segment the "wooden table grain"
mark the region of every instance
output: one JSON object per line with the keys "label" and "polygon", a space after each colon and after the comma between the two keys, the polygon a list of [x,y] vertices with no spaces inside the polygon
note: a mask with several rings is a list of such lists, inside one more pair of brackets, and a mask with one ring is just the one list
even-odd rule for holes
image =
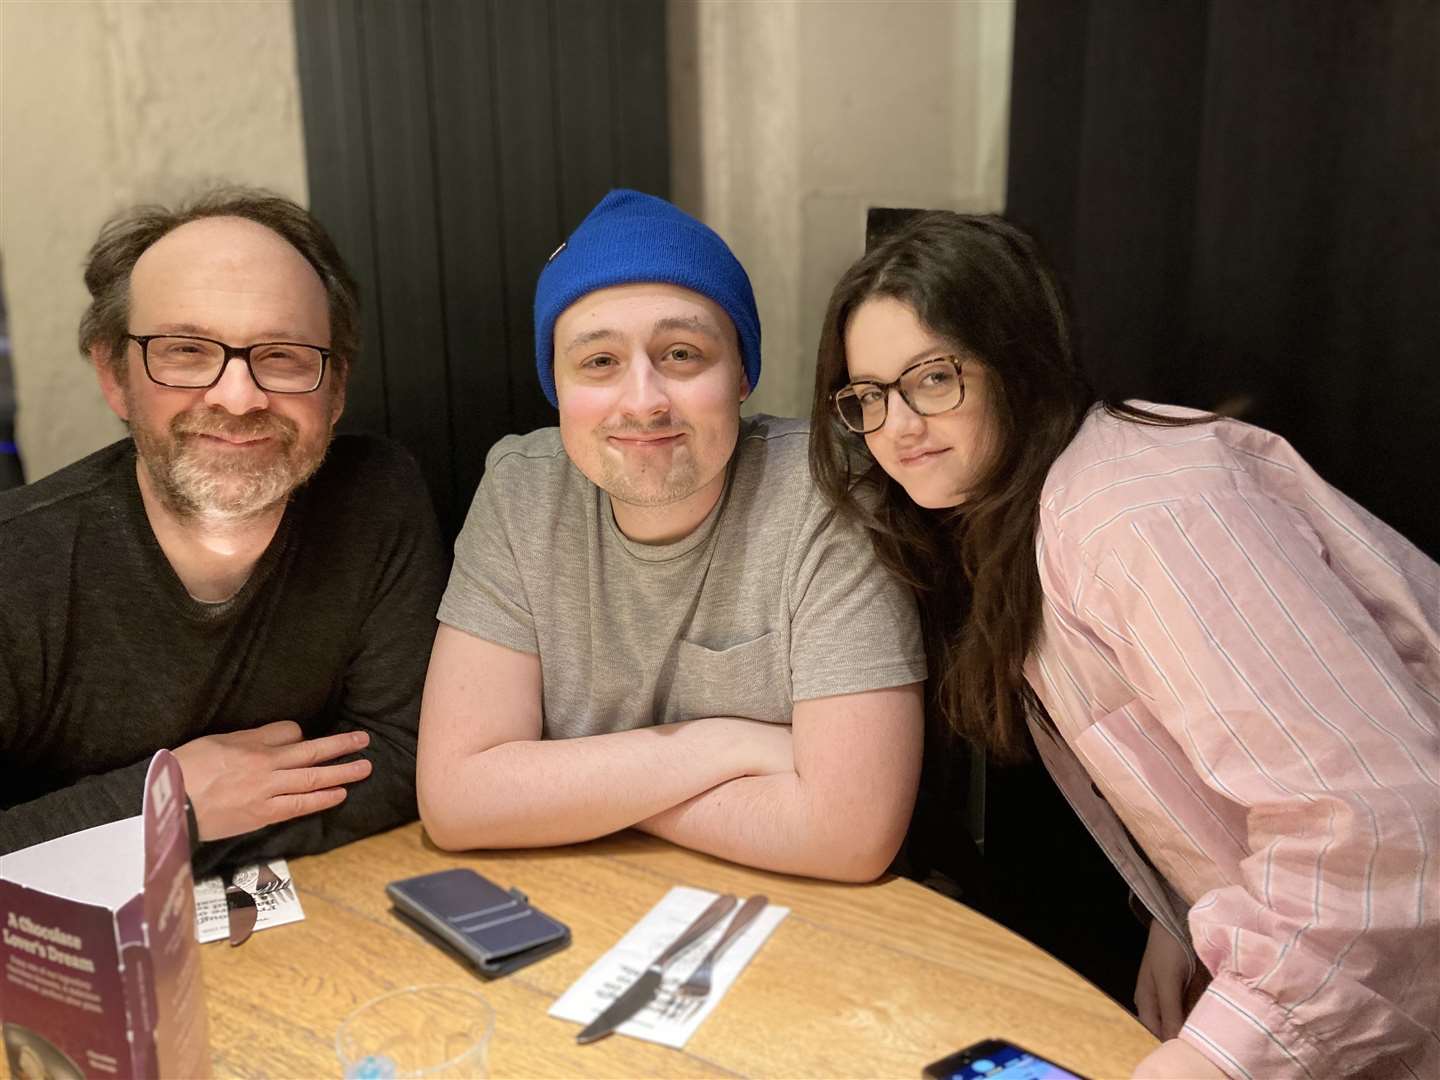
{"label": "wooden table grain", "polygon": [[[747,869],[630,832],[581,845],[550,849],[452,854],[433,849],[416,823],[291,865],[307,919],[256,934],[240,949],[221,942],[201,946],[216,1077],[311,1077],[339,1075],[332,1042],[337,1026],[353,1008],[386,991],[416,984],[444,983],[477,987],[497,1011],[490,1066],[494,1077],[917,1077],[924,1064],[983,1037],[1005,1037],[1093,1077],[1125,1077],[1156,1042],[1134,1018],[1074,972],[1023,939],[965,907],[903,878],[856,886],[814,881]],[[745,896],[759,891],[792,910],[682,1051],[616,1035],[585,1047],[573,1042],[578,1025],[550,1018],[545,1012],[559,995],[677,883]],[[390,880],[453,866],[470,866],[505,887],[518,886],[536,905],[572,927],[572,946],[502,979],[483,983],[392,915],[383,887]]]}

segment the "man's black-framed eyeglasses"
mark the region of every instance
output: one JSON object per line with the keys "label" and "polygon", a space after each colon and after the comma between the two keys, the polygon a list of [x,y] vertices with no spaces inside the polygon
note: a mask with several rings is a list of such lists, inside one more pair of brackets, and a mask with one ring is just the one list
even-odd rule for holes
{"label": "man's black-framed eyeglasses", "polygon": [[867,434],[879,430],[886,422],[890,392],[897,389],[906,405],[919,416],[931,416],[953,410],[963,404],[965,393],[962,359],[956,356],[944,356],[919,361],[904,370],[895,380],[888,382],[861,380],[850,383],[835,392],[832,396],[837,413],[847,428],[858,434]]}
{"label": "man's black-framed eyeglasses", "polygon": [[139,343],[147,376],[158,385],[180,389],[209,389],[218,383],[229,361],[234,357],[243,360],[253,380],[261,390],[273,393],[300,394],[312,392],[321,386],[330,354],[330,349],[307,344],[288,342],[262,342],[243,347],[236,347],[216,340],[193,336],[125,334],[126,338]]}

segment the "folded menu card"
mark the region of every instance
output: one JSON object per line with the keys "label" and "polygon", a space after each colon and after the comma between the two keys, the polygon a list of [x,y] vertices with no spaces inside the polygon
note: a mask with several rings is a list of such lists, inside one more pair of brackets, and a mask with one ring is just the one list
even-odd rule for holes
{"label": "folded menu card", "polygon": [[157,1077],[204,1077],[210,1072],[204,989],[193,925],[193,892],[182,773],[172,754],[162,750],[152,759],[147,776],[141,815],[68,835],[0,857],[0,1017],[10,1073],[16,1077],[78,1078],[82,1076]]}
{"label": "folded menu card", "polygon": [[[685,998],[675,991],[701,963],[739,910],[740,905],[666,968],[656,1000],[616,1029],[618,1034],[628,1035],[680,1049],[718,1004],[736,978],[790,910],[769,904],[727,948],[714,966],[711,992],[703,999]],[[673,887],[613,948],[598,959],[550,1008],[549,1016],[588,1024],[632,983],[719,895],[698,888]]]}

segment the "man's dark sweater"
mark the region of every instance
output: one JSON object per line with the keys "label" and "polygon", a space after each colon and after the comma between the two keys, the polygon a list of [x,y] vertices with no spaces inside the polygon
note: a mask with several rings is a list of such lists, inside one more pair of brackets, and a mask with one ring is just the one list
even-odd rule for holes
{"label": "man's dark sweater", "polygon": [[320,851],[415,818],[415,751],[421,691],[447,568],[425,486],[413,461],[393,443],[370,437],[340,436],[316,475],[294,495],[272,541],[238,595],[218,605],[190,598],[156,541],[140,498],[132,441],[120,441],[37,483],[0,494],[0,853],[137,813],[149,756],[203,735],[235,731],[285,719],[299,722],[307,738],[360,728],[370,733],[371,777],[353,785],[339,807],[201,847],[195,858],[197,873],[228,862]]}

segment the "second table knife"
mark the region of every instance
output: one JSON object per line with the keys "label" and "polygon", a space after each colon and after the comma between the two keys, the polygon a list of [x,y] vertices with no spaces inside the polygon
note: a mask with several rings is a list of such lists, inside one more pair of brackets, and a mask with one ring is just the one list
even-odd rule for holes
{"label": "second table knife", "polygon": [[575,1036],[577,1043],[586,1044],[607,1035],[638,1012],[653,1000],[660,987],[663,971],[666,966],[719,922],[736,905],[736,898],[729,894],[724,894],[711,903],[697,919],[649,965],[639,978]]}

